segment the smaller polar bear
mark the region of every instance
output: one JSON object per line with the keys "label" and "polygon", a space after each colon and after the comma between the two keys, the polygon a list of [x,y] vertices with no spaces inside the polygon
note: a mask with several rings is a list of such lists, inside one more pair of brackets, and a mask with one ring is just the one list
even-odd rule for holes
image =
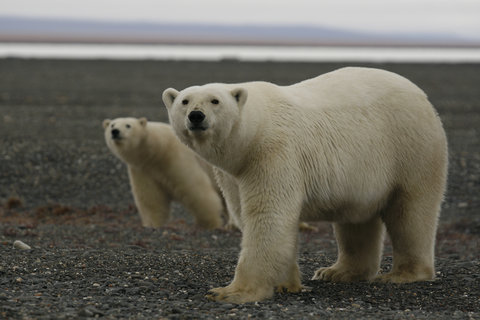
{"label": "smaller polar bear", "polygon": [[206,228],[216,228],[221,226],[221,214],[223,210],[222,200],[212,180],[207,172],[211,169],[209,165],[199,158],[190,150],[179,141],[168,124],[156,122],[148,122],[146,118],[119,118],[112,120],[106,118],[103,122],[104,132],[107,145],[114,155],[127,164],[129,178],[134,199],[140,215],[143,227],[159,227],[166,223],[169,218],[170,206],[173,200],[180,202],[195,218],[197,224]]}
{"label": "smaller polar bear", "polygon": [[[440,119],[423,91],[407,79],[388,71],[366,68],[344,68],[289,86],[280,86],[265,82],[251,82],[235,84],[216,83],[192,87],[179,91],[171,88],[164,91],[163,97],[173,129],[182,141],[214,166],[229,209],[242,230],[242,247],[233,281],[226,287],[213,289],[210,297],[215,300],[239,303],[261,300],[272,296],[275,287],[292,292],[301,291],[300,272],[296,261],[298,245],[298,221],[320,220],[333,222],[338,246],[338,258],[334,265],[316,270],[313,279],[335,281],[376,280],[399,283],[427,280],[434,278],[434,247],[437,222],[446,182],[447,164],[447,141]],[[377,275],[380,266],[385,228],[392,242],[394,260],[392,269],[388,274]]]}

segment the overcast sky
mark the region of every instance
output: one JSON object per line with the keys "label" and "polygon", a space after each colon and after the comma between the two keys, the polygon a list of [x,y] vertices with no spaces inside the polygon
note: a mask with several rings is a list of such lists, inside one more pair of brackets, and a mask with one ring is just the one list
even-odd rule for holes
{"label": "overcast sky", "polygon": [[244,0],[240,1],[218,0],[90,0],[77,1],[57,0],[7,0],[0,5],[0,15],[68,18],[123,21],[174,22],[180,23],[185,22],[245,24],[278,24],[319,25],[360,31],[431,32],[449,33],[466,38],[480,39],[480,0],[277,0]]}

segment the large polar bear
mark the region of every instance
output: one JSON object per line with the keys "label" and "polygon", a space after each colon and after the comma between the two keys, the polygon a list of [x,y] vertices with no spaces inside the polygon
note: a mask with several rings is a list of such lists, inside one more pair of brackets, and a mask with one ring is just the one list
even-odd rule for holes
{"label": "large polar bear", "polygon": [[221,198],[215,187],[214,182],[207,173],[210,166],[206,163],[179,141],[168,124],[157,122],[150,122],[145,118],[118,118],[113,120],[105,119],[103,123],[105,138],[107,145],[114,155],[127,164],[132,193],[144,227],[159,227],[166,223],[169,217],[171,203],[175,200],[181,203],[193,215],[200,226],[207,228],[221,227],[221,214],[224,207]]}
{"label": "large polar bear", "polygon": [[[174,130],[184,143],[218,168],[218,179],[232,213],[236,213],[243,233],[241,252],[233,281],[227,287],[212,289],[210,299],[239,303],[261,300],[272,296],[275,287],[292,292],[301,291],[300,273],[296,260],[298,243],[297,232],[298,220],[323,220],[333,222],[338,245],[338,259],[332,266],[318,269],[312,279],[335,281],[377,280],[398,283],[428,280],[434,278],[434,245],[438,216],[445,188],[447,169],[447,143],[441,121],[423,91],[408,80],[391,72],[375,69],[350,67],[341,69],[289,86],[279,86],[265,82],[251,82],[235,84],[211,84],[191,87],[179,92],[171,88],[164,91],[163,98]],[[378,275],[384,239],[384,225],[392,241],[394,261],[392,270],[388,274]]]}

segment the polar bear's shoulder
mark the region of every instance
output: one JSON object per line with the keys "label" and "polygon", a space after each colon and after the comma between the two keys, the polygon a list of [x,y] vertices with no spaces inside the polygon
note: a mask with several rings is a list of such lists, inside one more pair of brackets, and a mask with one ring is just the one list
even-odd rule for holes
{"label": "polar bear's shoulder", "polygon": [[147,127],[153,130],[171,130],[171,126],[170,125],[166,123],[160,122],[149,121],[147,124]]}
{"label": "polar bear's shoulder", "polygon": [[155,122],[149,121],[146,127],[146,129],[149,135],[154,136],[161,137],[161,136],[165,137],[166,136],[171,137],[169,136],[174,137],[174,133],[170,124],[165,123],[161,122]]}

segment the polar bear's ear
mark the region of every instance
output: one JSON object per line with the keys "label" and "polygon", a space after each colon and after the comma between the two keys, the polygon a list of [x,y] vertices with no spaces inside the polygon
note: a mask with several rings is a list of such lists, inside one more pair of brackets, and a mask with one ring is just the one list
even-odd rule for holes
{"label": "polar bear's ear", "polygon": [[242,107],[246,102],[248,95],[248,93],[246,89],[242,88],[236,88],[231,91],[232,96],[234,97],[237,102],[239,107]]}
{"label": "polar bear's ear", "polygon": [[179,93],[176,89],[172,88],[169,88],[165,90],[162,95],[162,99],[164,103],[168,110],[171,107],[175,99],[178,95]]}
{"label": "polar bear's ear", "polygon": [[140,122],[141,126],[145,127],[146,126],[148,121],[147,118],[143,117],[139,119],[139,124]]}
{"label": "polar bear's ear", "polygon": [[103,123],[103,127],[104,129],[108,127],[111,122],[111,120],[109,119],[104,119],[102,125]]}

